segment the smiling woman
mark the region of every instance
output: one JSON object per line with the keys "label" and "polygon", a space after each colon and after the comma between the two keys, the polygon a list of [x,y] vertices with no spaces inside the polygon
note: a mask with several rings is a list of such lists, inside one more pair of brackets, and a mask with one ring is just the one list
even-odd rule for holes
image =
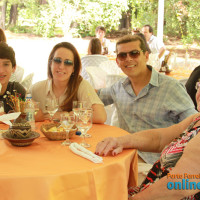
{"label": "smiling woman", "polygon": [[54,46],[49,56],[48,63],[48,79],[37,83],[32,86],[31,91],[33,100],[40,102],[40,106],[41,110],[37,113],[36,120],[41,121],[49,117],[46,111],[45,106],[45,101],[48,96],[55,101],[59,106],[58,112],[54,116],[55,118],[59,118],[60,114],[65,111],[69,112],[72,111],[72,102],[75,100],[82,101],[86,101],[88,105],[92,107],[93,111],[93,123],[104,123],[106,119],[106,114],[103,104],[90,84],[80,76],[81,66],[81,62],[80,57],[75,47],[71,43],[65,42],[61,42]]}
{"label": "smiling woman", "polygon": [[8,93],[9,92],[12,94],[10,95],[15,95],[15,93],[17,93],[21,95],[21,98],[25,98],[25,94],[26,92],[24,88],[17,82],[9,82],[9,80],[11,76],[11,74],[15,71],[16,67],[15,53],[13,49],[5,43],[4,42],[0,42],[0,83],[2,87],[1,86],[0,97],[0,101],[4,101],[4,110],[6,113],[13,109],[12,108],[9,104],[6,103],[6,99],[2,97]]}

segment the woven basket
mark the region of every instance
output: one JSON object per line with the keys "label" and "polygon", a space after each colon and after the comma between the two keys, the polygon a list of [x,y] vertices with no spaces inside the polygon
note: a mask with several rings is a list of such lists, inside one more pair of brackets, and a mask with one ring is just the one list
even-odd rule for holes
{"label": "woven basket", "polygon": [[[40,128],[41,132],[50,140],[65,140],[66,138],[66,133],[65,131],[59,132],[52,132],[48,131],[49,129],[53,127],[57,127],[61,125],[58,123],[50,123],[48,124],[43,124]],[[77,129],[78,128],[73,128],[75,129],[71,129],[69,133],[69,138],[73,138],[71,137],[76,133]]]}

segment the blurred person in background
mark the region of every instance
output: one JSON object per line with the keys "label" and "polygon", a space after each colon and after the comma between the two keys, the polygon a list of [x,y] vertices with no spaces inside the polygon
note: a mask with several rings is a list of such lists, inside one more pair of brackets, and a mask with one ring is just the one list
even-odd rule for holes
{"label": "blurred person in background", "polygon": [[105,54],[107,54],[111,52],[110,45],[110,40],[109,40],[105,38],[106,33],[106,29],[102,26],[98,26],[96,29],[95,34],[96,32],[96,37],[100,40],[102,47],[102,52],[103,56]]}
{"label": "blurred person in background", "polygon": [[165,49],[166,49],[164,44],[161,40],[160,42],[157,37],[153,35],[153,28],[149,25],[144,25],[142,29],[142,33],[143,33],[145,37],[150,49],[151,49],[151,53],[154,54],[158,53],[158,58],[160,59],[164,54],[165,53]]}
{"label": "blurred person in background", "polygon": [[89,43],[88,50],[88,55],[98,54],[101,55],[102,54],[102,50],[101,41],[97,38],[92,38]]}
{"label": "blurred person in background", "polygon": [[98,67],[102,62],[110,60],[106,57],[107,56],[101,55],[102,51],[102,48],[100,40],[97,38],[92,38],[89,43],[88,50],[88,55],[84,56],[81,58],[82,68],[81,74],[84,79],[89,81],[90,82],[91,82],[90,78],[86,70],[86,67],[90,66],[94,66]]}

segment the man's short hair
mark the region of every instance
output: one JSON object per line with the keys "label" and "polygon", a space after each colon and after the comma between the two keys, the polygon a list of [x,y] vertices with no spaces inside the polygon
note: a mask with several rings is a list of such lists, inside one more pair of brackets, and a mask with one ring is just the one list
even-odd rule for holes
{"label": "man's short hair", "polygon": [[140,36],[144,41],[146,46],[146,48],[149,54],[151,53],[151,51],[145,37],[144,34],[139,32],[140,33],[136,33],[136,35]]}
{"label": "man's short hair", "polygon": [[100,26],[96,27],[96,32],[98,32],[98,30],[101,30],[105,32],[106,34],[106,30],[103,26]]}
{"label": "man's short hair", "polygon": [[149,32],[153,34],[153,29],[150,25],[146,24],[148,25],[144,25],[143,27],[148,27],[149,28]]}
{"label": "man's short hair", "polygon": [[12,64],[12,68],[14,68],[16,65],[15,53],[12,47],[8,46],[8,44],[4,42],[0,42],[0,59],[6,59],[10,60]]}
{"label": "man's short hair", "polygon": [[116,54],[117,52],[117,47],[118,45],[131,42],[140,41],[140,47],[144,54],[147,50],[144,40],[139,36],[137,35],[126,35],[122,37],[117,41],[116,46]]}

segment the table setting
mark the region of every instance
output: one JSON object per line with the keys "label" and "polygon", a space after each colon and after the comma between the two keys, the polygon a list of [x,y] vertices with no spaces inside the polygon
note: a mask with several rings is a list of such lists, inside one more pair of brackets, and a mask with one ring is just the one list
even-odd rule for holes
{"label": "table setting", "polygon": [[[116,199],[127,199],[127,185],[137,185],[137,152],[131,149],[123,152],[119,155],[115,157],[111,156],[103,157],[94,154],[97,143],[107,136],[116,137],[128,134],[127,132],[119,128],[101,124],[92,124],[88,131],[91,137],[87,138],[81,137],[76,134],[78,126],[70,128],[69,135],[70,144],[66,145],[61,144],[67,139],[64,125],[68,127],[69,118],[65,119],[61,118],[53,124],[51,120],[46,120],[42,122],[35,122],[36,131],[40,135],[32,141],[30,145],[18,146],[14,145],[3,136],[0,141],[0,172],[0,190],[2,199],[12,200],[27,199],[31,200],[40,199],[46,200],[57,199],[104,199],[113,197]],[[82,106],[75,118],[75,124],[81,119],[84,126],[88,126],[88,116],[91,111],[90,108],[84,111]],[[2,129],[8,132],[10,125],[2,123],[0,127]],[[113,189],[121,190],[123,194],[117,195],[113,194],[111,195],[110,191],[114,191]],[[9,117],[14,115],[19,117],[21,113],[17,113],[4,114]],[[81,146],[85,138],[90,147]],[[59,134],[54,138],[50,137],[51,133],[55,134]],[[64,113],[69,116],[72,113]],[[49,135],[45,134],[45,130]],[[115,176],[111,176],[114,172]]]}

